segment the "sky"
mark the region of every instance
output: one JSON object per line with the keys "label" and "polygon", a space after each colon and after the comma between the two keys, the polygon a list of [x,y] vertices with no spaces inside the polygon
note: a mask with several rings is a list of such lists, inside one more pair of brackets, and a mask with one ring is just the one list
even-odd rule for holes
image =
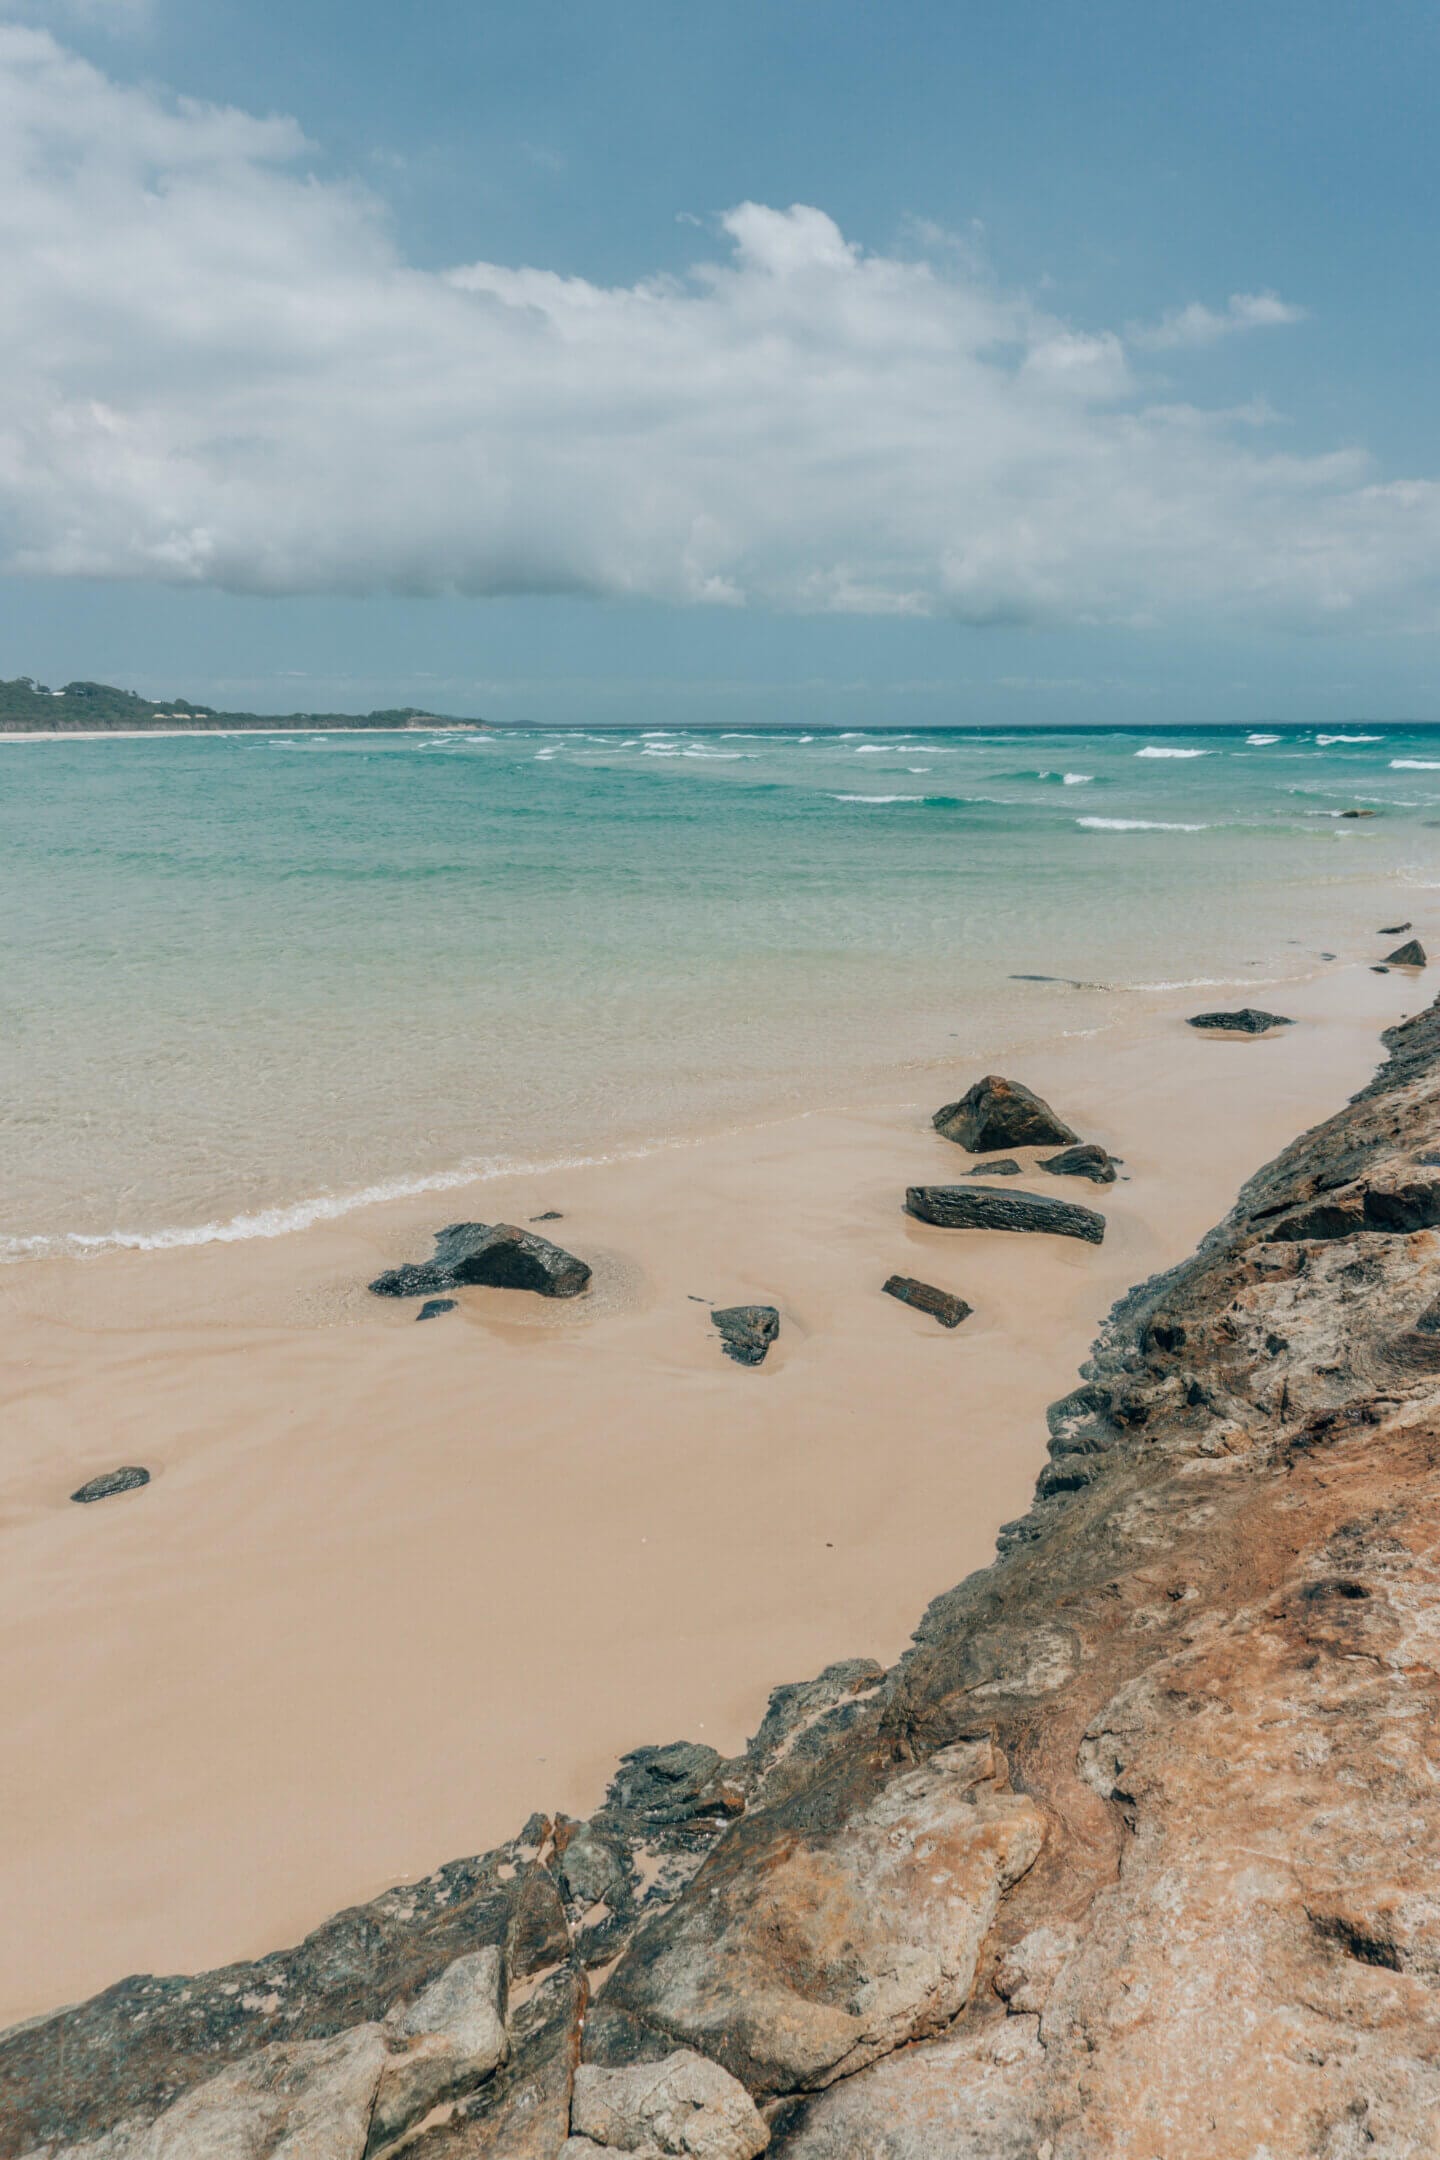
{"label": "sky", "polygon": [[316,0],[0,0],[0,675],[95,679],[269,712],[422,705],[516,721],[873,725],[1440,718],[1440,411],[1434,391],[1438,7],[1115,0],[737,0],[711,10],[649,0],[429,0],[422,10]]}

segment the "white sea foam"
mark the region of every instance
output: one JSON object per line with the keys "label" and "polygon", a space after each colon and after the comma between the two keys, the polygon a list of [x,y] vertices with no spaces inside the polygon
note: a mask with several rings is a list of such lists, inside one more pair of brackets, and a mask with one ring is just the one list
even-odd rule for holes
{"label": "white sea foam", "polygon": [[1203,749],[1166,746],[1146,746],[1136,752],[1135,757],[1149,759],[1192,759],[1202,757],[1210,753]]}
{"label": "white sea foam", "polygon": [[1063,777],[1063,784],[1067,786],[1086,784],[1094,780],[1092,775],[1076,772],[1064,772]]}
{"label": "white sea foam", "polygon": [[1253,733],[1246,736],[1247,744],[1257,746],[1272,744],[1282,740],[1277,734]]}
{"label": "white sea foam", "polygon": [[1440,770],[1440,760],[1432,760],[1399,758],[1390,760],[1390,769],[1417,770]]}
{"label": "white sea foam", "polygon": [[923,801],[925,797],[912,794],[864,794],[838,793],[832,794],[831,799],[842,802],[874,804],[891,804],[899,802],[908,802]]}
{"label": "white sea foam", "polygon": [[1372,743],[1383,740],[1382,736],[1370,734],[1317,734],[1315,740],[1318,746],[1327,747],[1333,744],[1359,744]]}
{"label": "white sea foam", "polygon": [[1195,832],[1211,829],[1208,825],[1200,823],[1185,823],[1136,819],[1121,819],[1089,816],[1077,818],[1075,822],[1077,826],[1090,829],[1112,831],[1172,831]]}

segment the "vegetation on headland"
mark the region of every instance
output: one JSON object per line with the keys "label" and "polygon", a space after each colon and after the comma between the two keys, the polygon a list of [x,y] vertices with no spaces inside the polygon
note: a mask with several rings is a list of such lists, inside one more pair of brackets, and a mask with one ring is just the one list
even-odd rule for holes
{"label": "vegetation on headland", "polygon": [[79,680],[56,690],[27,677],[0,680],[0,732],[59,731],[91,732],[157,729],[270,730],[289,727],[391,729],[412,726],[475,726],[475,721],[431,714],[413,706],[359,715],[305,712],[281,716],[221,711],[180,698],[157,702],[107,684]]}

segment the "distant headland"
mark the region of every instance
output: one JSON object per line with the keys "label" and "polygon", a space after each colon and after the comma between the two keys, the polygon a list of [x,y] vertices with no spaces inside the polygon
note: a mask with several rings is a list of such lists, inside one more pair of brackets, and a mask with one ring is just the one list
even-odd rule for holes
{"label": "distant headland", "polygon": [[0,733],[60,733],[273,730],[296,727],[311,729],[395,729],[409,727],[484,727],[483,721],[432,714],[414,706],[359,715],[305,712],[281,716],[221,711],[180,698],[163,701],[147,700],[132,692],[92,681],[71,681],[58,691],[27,677],[0,680]]}

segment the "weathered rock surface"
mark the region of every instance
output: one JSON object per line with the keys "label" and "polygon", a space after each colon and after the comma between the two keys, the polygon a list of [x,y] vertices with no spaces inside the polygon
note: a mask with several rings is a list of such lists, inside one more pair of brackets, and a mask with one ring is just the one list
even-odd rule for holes
{"label": "weathered rock surface", "polygon": [[1054,1175],[1082,1177],[1098,1184],[1115,1183],[1117,1173],[1113,1160],[1105,1149],[1097,1143],[1081,1143],[1039,1163],[1039,1168]]}
{"label": "weathered rock surface", "polygon": [[710,1317],[720,1335],[725,1354],[735,1361],[749,1366],[762,1364],[779,1331],[780,1317],[777,1308],[760,1305],[747,1305],[713,1310]]}
{"label": "weathered rock surface", "polygon": [[1425,949],[1418,939],[1411,939],[1385,956],[1387,963],[1393,966],[1426,967],[1428,963]]}
{"label": "weathered rock surface", "polygon": [[689,2155],[691,2160],[754,2160],[769,2145],[769,2132],[745,2087],[705,2056],[680,2048],[658,2063],[611,2069],[581,2064],[575,2075],[571,2111],[572,2137],[563,2149],[567,2160],[584,2160],[584,2156],[617,2151],[637,2156],[637,2160],[661,2160],[664,2155]]}
{"label": "weathered rock surface", "polygon": [[983,1187],[927,1186],[907,1189],[905,1210],[920,1220],[942,1227],[1049,1233],[1079,1238],[1097,1244],[1103,1241],[1105,1218],[1095,1210],[1067,1202],[1021,1192],[996,1192]]}
{"label": "weathered rock surface", "polygon": [[435,1297],[426,1300],[416,1315],[417,1321],[426,1321],[440,1316],[456,1308],[457,1301],[451,1298]]}
{"label": "weathered rock surface", "polygon": [[1440,1007],[1390,1032],[1390,1063],[1348,1108],[1283,1151],[1189,1260],[1119,1302],[1072,1392],[1051,1408],[1049,1454],[1030,1513],[1002,1531],[998,1560],[934,1601],[895,1669],[853,1660],[776,1694],[753,1742],[733,1760],[694,1742],[634,1751],[587,1825],[533,1821],[513,1843],[338,1917],[293,1951],[191,1980],[135,1979],[0,2038],[0,2160],[365,2160],[384,2083],[441,2054],[477,2080],[401,2132],[406,2160],[578,2160],[593,2153],[755,2154],[767,2129],[772,2160],[1428,2160],[1440,2144],[1440,1236],[1430,1175],[1440,1139]]}
{"label": "weathered rock surface", "polygon": [[898,1275],[889,1276],[882,1288],[883,1292],[933,1317],[945,1327],[954,1328],[970,1315],[974,1307],[957,1295],[910,1277]]}
{"label": "weathered rock surface", "polygon": [[1293,1025],[1293,1021],[1287,1017],[1254,1008],[1243,1008],[1230,1011],[1212,1011],[1190,1017],[1187,1024],[1196,1029],[1255,1035],[1264,1034],[1276,1028]]}
{"label": "weathered rock surface", "polygon": [[941,1135],[977,1154],[1019,1147],[1062,1145],[1075,1142],[1079,1138],[1038,1095],[1022,1084],[994,1074],[975,1083],[961,1099],[936,1111],[932,1122]]}
{"label": "weathered rock surface", "polygon": [[975,1178],[1022,1175],[1022,1165],[1011,1157],[1002,1159],[977,1165],[964,1173],[965,1176]]}
{"label": "weathered rock surface", "polygon": [[478,1285],[530,1291],[548,1297],[569,1298],[581,1294],[589,1284],[592,1272],[588,1265],[549,1240],[517,1226],[505,1224],[458,1223],[436,1233],[434,1258],[429,1263],[407,1264],[378,1276],[369,1286],[373,1294],[395,1297],[427,1296],[457,1287]]}
{"label": "weathered rock surface", "polygon": [[84,1483],[69,1496],[74,1502],[86,1504],[144,1486],[150,1482],[150,1471],[142,1466],[130,1465],[100,1474]]}

